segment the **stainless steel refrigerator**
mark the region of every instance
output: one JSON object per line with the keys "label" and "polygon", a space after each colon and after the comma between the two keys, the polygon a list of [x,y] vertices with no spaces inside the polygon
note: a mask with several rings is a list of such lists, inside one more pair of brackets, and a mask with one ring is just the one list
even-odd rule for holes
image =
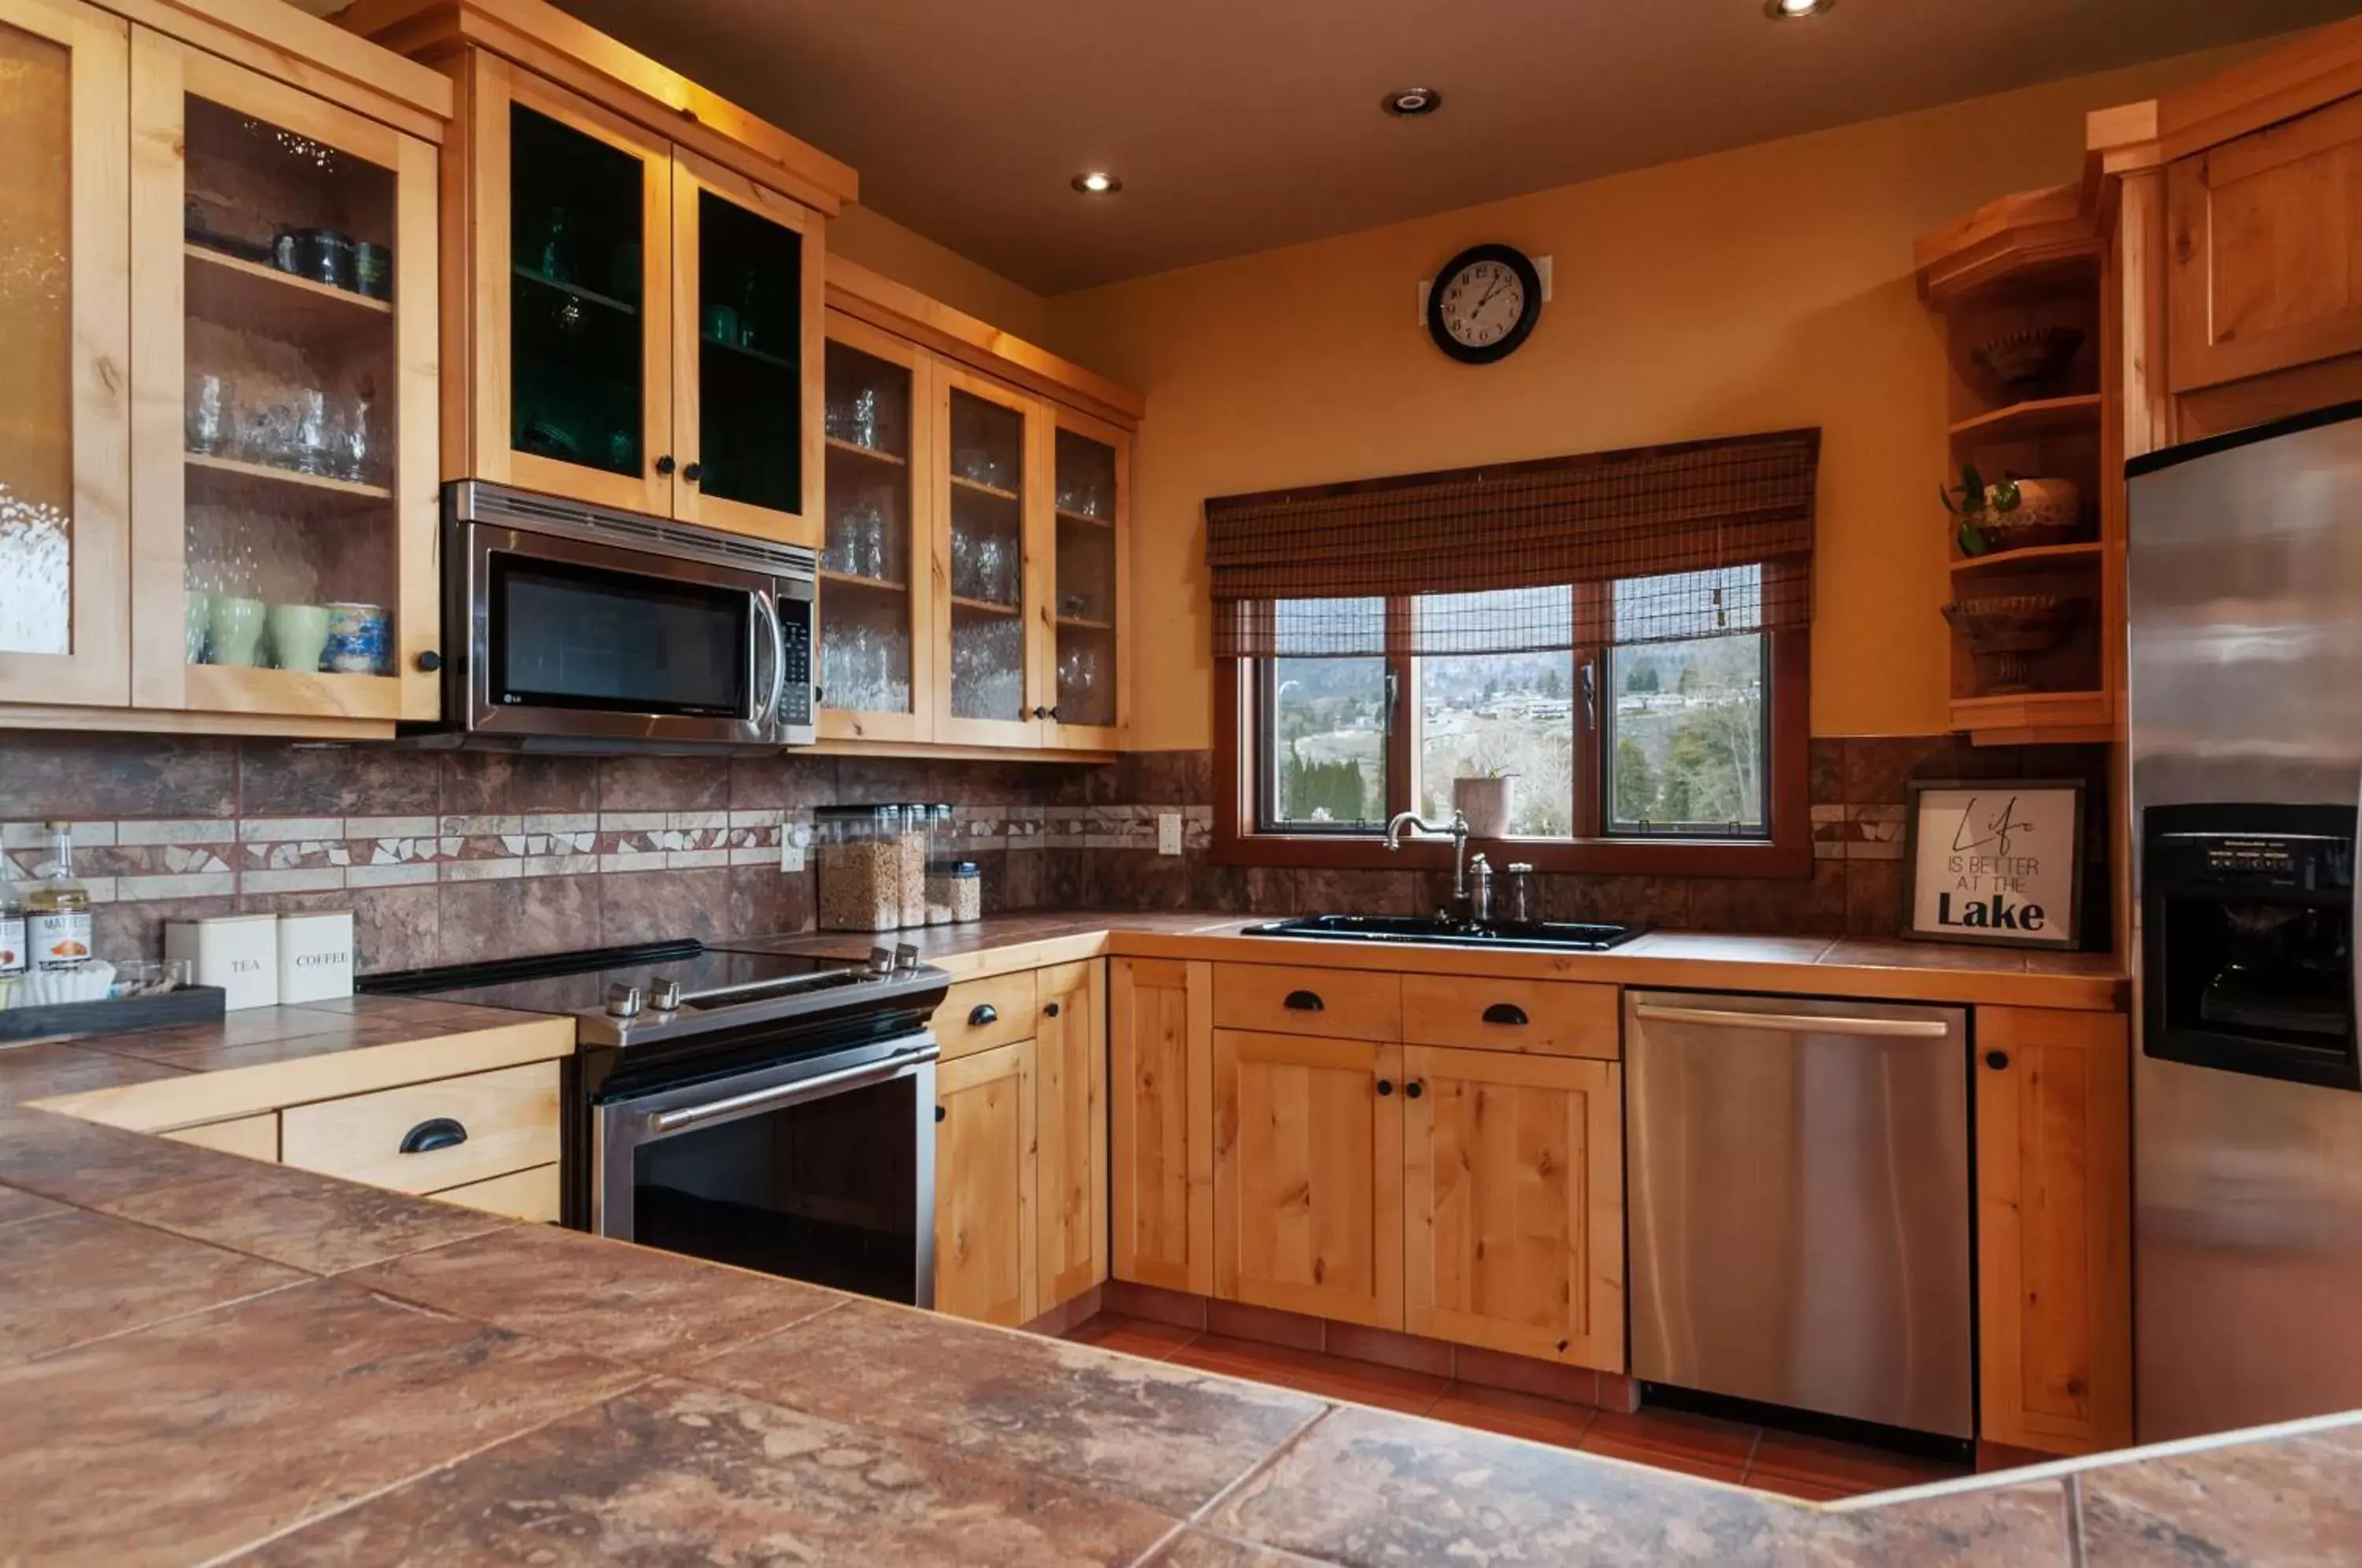
{"label": "stainless steel refrigerator", "polygon": [[2135,1276],[2137,1431],[2146,1441],[2362,1407],[2362,1073],[2356,1054],[2355,843],[2362,799],[2362,403],[2154,453],[2128,466],[2131,778],[2138,927],[2135,1077]]}

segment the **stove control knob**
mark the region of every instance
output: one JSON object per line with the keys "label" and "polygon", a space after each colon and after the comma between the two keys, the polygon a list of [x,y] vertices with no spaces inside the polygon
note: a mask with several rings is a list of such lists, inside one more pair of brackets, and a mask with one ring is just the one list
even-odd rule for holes
{"label": "stove control knob", "polygon": [[919,966],[920,955],[918,948],[911,943],[898,944],[894,953],[893,962],[895,969],[904,972],[913,971]]}
{"label": "stove control knob", "polygon": [[652,978],[648,1004],[654,1011],[669,1014],[678,1010],[681,999],[681,986],[677,978],[662,976]]}
{"label": "stove control knob", "polygon": [[880,945],[872,947],[866,966],[868,973],[874,976],[885,976],[890,974],[894,966],[894,954],[891,949]]}
{"label": "stove control knob", "polygon": [[608,988],[605,998],[604,1010],[609,1016],[627,1020],[636,1017],[643,1010],[643,994],[640,988],[617,981]]}

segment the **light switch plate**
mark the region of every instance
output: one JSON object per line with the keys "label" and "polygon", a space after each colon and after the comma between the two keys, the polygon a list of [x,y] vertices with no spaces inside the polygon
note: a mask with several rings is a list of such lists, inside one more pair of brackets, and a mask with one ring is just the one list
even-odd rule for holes
{"label": "light switch plate", "polygon": [[1179,812],[1160,812],[1157,818],[1158,840],[1158,854],[1164,856],[1179,856],[1183,852],[1183,818]]}
{"label": "light switch plate", "polygon": [[799,825],[784,825],[781,834],[779,868],[783,873],[801,872],[805,867],[808,830]]}

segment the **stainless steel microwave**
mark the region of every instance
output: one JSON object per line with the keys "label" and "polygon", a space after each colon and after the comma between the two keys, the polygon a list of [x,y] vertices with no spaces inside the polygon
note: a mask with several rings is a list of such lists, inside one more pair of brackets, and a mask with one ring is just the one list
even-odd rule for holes
{"label": "stainless steel microwave", "polygon": [[444,622],[451,646],[444,664],[443,743],[553,750],[768,748],[813,741],[816,557],[811,551],[472,481],[447,484],[444,500]]}

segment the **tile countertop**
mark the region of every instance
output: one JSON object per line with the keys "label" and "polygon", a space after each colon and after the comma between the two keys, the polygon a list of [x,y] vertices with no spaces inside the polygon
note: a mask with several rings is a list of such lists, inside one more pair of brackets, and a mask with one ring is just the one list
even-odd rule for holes
{"label": "tile countertop", "polygon": [[420,1004],[362,997],[347,1005],[241,1014],[204,1039],[121,1036],[0,1048],[0,1562],[544,1563],[635,1562],[1162,1564],[1187,1568],[1492,1562],[2094,1565],[2362,1562],[2362,1417],[1820,1506],[916,1311],[85,1122],[23,1102],[185,1074],[243,1050],[390,1046],[513,1015],[432,1016]]}
{"label": "tile countertop", "polygon": [[780,951],[858,957],[878,943],[915,942],[925,960],[964,978],[1106,955],[1436,973],[1954,1003],[1992,1003],[2122,1011],[2129,978],[2116,956],[1899,941],[1656,931],[1601,953],[1510,952],[1241,935],[1246,928],[1274,919],[1192,912],[1062,911],[1000,915],[966,925],[877,934],[820,933],[768,939],[759,944]]}

